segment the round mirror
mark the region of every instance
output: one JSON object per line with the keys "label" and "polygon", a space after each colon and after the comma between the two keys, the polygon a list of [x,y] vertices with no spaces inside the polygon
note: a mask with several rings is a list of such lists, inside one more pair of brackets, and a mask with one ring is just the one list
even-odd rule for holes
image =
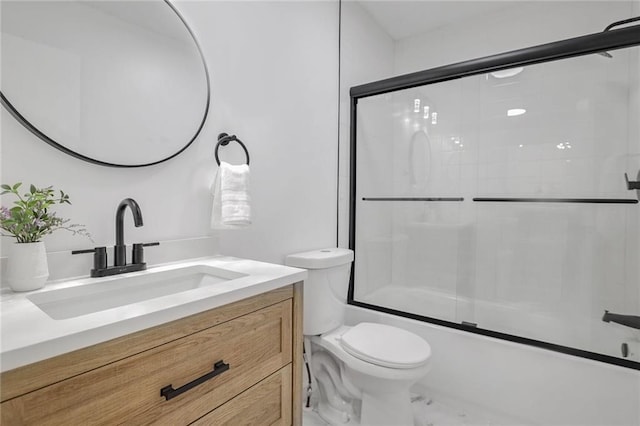
{"label": "round mirror", "polygon": [[189,146],[200,132],[207,115],[209,104],[209,79],[205,61],[196,39],[184,20],[168,1],[67,1],[1,1],[2,54],[1,85],[2,104],[24,126],[47,143],[75,157],[101,165],[119,167],[140,167],[160,163],[176,156]]}

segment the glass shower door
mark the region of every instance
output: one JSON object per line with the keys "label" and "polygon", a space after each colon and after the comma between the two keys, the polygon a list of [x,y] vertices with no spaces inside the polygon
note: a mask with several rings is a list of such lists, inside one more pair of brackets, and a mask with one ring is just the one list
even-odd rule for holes
{"label": "glass shower door", "polygon": [[636,47],[614,51],[611,58],[592,55],[486,73],[359,98],[357,103],[354,242],[356,257],[352,300],[427,320],[546,347],[557,346],[605,356],[640,362],[640,335],[636,329],[602,321],[604,311],[640,316],[640,213],[637,193],[627,189],[624,174],[634,181],[640,169],[640,48]]}

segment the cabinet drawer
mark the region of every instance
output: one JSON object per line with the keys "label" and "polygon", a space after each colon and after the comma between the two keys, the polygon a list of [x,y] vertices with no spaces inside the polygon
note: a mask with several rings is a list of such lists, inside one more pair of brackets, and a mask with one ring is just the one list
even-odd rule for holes
{"label": "cabinet drawer", "polygon": [[239,425],[248,426],[291,426],[291,364],[282,369],[247,390],[192,424],[196,426],[235,426]]}
{"label": "cabinet drawer", "polygon": [[[5,402],[1,405],[2,425],[25,424],[150,424],[155,422],[174,425],[187,424],[199,418],[291,362],[291,315],[292,304],[290,299],[274,305],[146,351]],[[169,400],[161,395],[161,389],[171,385],[176,390],[209,373],[219,360],[229,364],[229,369],[214,377]]]}

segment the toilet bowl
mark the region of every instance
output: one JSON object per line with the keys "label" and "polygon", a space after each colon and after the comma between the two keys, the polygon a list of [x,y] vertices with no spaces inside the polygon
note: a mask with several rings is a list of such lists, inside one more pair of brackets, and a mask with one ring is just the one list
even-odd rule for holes
{"label": "toilet bowl", "polygon": [[313,392],[317,393],[315,408],[323,419],[333,425],[394,426],[409,426],[414,425],[409,388],[425,376],[430,368],[431,348],[424,339],[408,331],[388,325],[372,323],[362,323],[352,326],[343,325],[349,276],[353,254],[351,250],[335,248],[308,252],[287,256],[287,265],[310,269],[304,288],[304,319],[305,349],[312,373]]}
{"label": "toilet bowl", "polygon": [[[348,422],[343,423],[370,425],[413,425],[413,417],[411,407],[410,387],[427,374],[430,368],[431,349],[423,339],[404,330],[381,324],[361,323],[353,327],[342,326],[337,329],[319,336],[312,337],[311,341],[315,350],[325,350],[339,361],[343,382],[353,398],[360,401],[360,412],[359,419],[350,418]],[[335,422],[335,415],[327,416],[320,410],[321,416],[326,420]]]}

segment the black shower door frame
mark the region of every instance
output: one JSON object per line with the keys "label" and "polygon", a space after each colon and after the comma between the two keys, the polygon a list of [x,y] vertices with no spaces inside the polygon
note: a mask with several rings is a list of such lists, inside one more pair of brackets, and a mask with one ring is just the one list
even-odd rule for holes
{"label": "black shower door frame", "polygon": [[[349,195],[349,248],[355,251],[356,221],[356,210],[357,110],[359,99],[420,86],[443,82],[491,72],[537,64],[632,47],[640,45],[640,24],[618,29],[609,29],[626,21],[609,25],[605,31],[470,60],[422,71],[415,72],[352,87],[350,91],[350,172]],[[352,268],[348,293],[348,304],[364,308],[483,335],[573,355],[633,369],[640,370],[640,363],[611,356],[481,328],[471,323],[456,323],[436,318],[419,315],[357,301],[354,297],[355,267]],[[555,202],[613,203],[637,204],[637,200],[555,199]],[[512,199],[510,201],[526,201]],[[550,200],[540,200],[546,203]],[[639,19],[633,18],[628,22]],[[473,201],[487,201],[479,199]]]}

